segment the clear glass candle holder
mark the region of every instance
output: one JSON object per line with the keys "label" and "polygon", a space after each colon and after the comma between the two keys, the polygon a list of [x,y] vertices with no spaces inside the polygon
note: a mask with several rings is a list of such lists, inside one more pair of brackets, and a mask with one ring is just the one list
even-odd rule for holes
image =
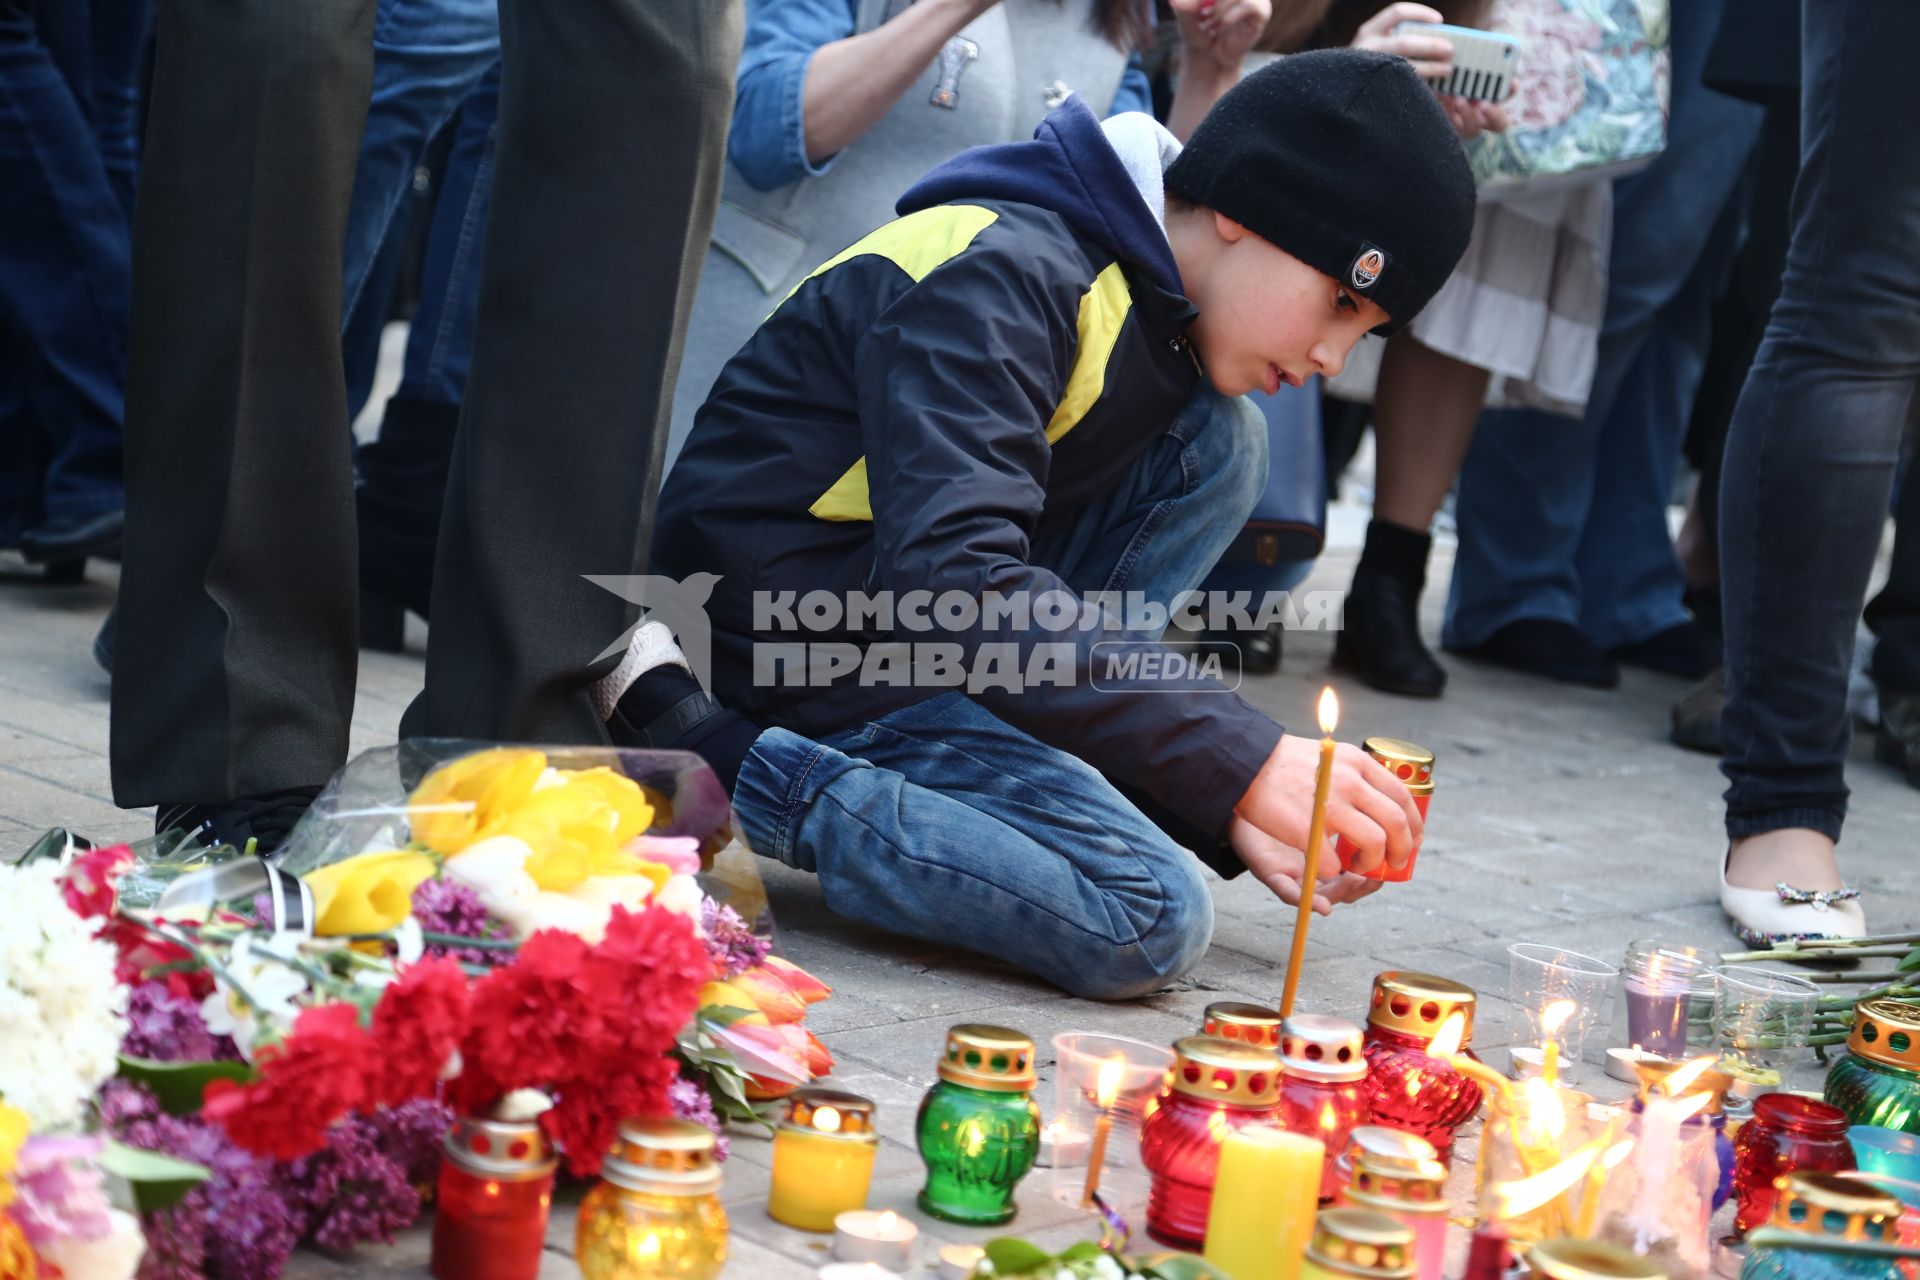
{"label": "clear glass candle holder", "polygon": [[1690,1044],[1704,1046],[1711,1041],[1712,1001],[1717,988],[1716,957],[1705,950],[1651,939],[1629,942],[1622,964],[1613,1022],[1612,1044],[1675,1061],[1687,1058]]}
{"label": "clear glass candle holder", "polygon": [[1053,1109],[1046,1131],[1050,1144],[1049,1192],[1057,1200],[1077,1207],[1083,1204],[1091,1157],[1100,1128],[1103,1070],[1112,1095],[1098,1185],[1100,1198],[1129,1222],[1141,1222],[1149,1192],[1149,1176],[1140,1157],[1141,1126],[1148,1102],[1159,1092],[1175,1059],[1171,1050],[1131,1038],[1084,1032],[1069,1032],[1052,1037],[1056,1056]]}
{"label": "clear glass candle holder", "polygon": [[[1557,1045],[1563,1069],[1570,1070],[1581,1061],[1587,1035],[1608,1006],[1610,994],[1620,969],[1600,959],[1548,944],[1516,943],[1508,947],[1510,966],[1510,1000],[1509,1043],[1514,1046],[1542,1046],[1551,1038]],[[1550,1011],[1561,1019],[1549,1037]],[[1571,1009],[1563,1012],[1557,1007],[1563,1002],[1571,1002]]]}
{"label": "clear glass candle holder", "polygon": [[1749,1096],[1779,1088],[1797,1052],[1806,1046],[1821,988],[1804,978],[1755,965],[1726,965],[1719,968],[1714,1011],[1714,1050],[1720,1054],[1722,1068],[1735,1078],[1734,1093]]}

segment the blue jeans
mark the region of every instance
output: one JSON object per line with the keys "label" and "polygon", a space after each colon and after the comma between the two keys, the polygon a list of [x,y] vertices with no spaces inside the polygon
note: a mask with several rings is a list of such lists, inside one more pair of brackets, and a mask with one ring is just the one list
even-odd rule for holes
{"label": "blue jeans", "polygon": [[1586,415],[1576,420],[1531,409],[1483,413],[1460,473],[1456,505],[1459,539],[1443,634],[1447,648],[1472,648],[1512,621],[1541,617],[1575,624],[1603,649],[1632,644],[1685,621],[1682,578],[1664,518],[1674,469],[1700,370],[1689,355],[1676,367],[1669,346],[1706,323],[1712,290],[1689,286],[1733,252],[1720,218],[1739,184],[1758,134],[1763,109],[1703,88],[1702,70],[1722,12],[1722,0],[1677,0],[1672,7],[1672,99],[1667,150],[1647,169],[1617,181],[1607,305]]}
{"label": "blue jeans", "polygon": [[[1187,973],[1203,957],[1211,937],[1213,906],[1200,864],[1089,765],[1006,724],[956,690],[816,741],[776,727],[759,736],[738,777],[733,804],[744,835],[756,852],[819,875],[828,906],[841,915],[887,930],[996,956],[1086,998],[1119,999],[1146,994]],[[1120,487],[1058,537],[1035,539],[1032,560],[1052,568],[1077,592],[1138,591],[1163,602],[1195,587],[1241,527],[1265,484],[1266,427],[1257,410],[1204,388]]]}
{"label": "blue jeans", "polygon": [[1803,11],[1803,162],[1793,198],[1793,232],[1782,288],[1729,428],[1721,500],[1721,559],[1728,698],[1722,720],[1728,835],[1733,839],[1784,828],[1809,828],[1838,839],[1849,798],[1843,772],[1852,733],[1845,700],[1852,643],[1888,507],[1906,410],[1920,378],[1920,131],[1920,85],[1908,56],[1920,41],[1920,7],[1909,0],[1806,0]]}
{"label": "blue jeans", "polygon": [[357,166],[345,244],[343,316],[350,316],[429,141],[451,118],[501,56],[498,0],[379,0],[374,35],[374,87]]}
{"label": "blue jeans", "polygon": [[0,0],[0,196],[0,335],[16,349],[16,385],[24,387],[26,411],[0,426],[11,435],[36,432],[40,438],[32,454],[45,459],[37,510],[0,511],[0,535],[47,516],[92,514],[122,505],[121,431],[131,277],[129,231],[79,98],[36,31],[36,5],[24,0]]}
{"label": "blue jeans", "polygon": [[461,403],[472,358],[474,323],[478,305],[482,236],[492,188],[500,80],[499,63],[494,63],[460,109],[428,237],[422,272],[419,303],[411,324],[399,395],[451,405]]}

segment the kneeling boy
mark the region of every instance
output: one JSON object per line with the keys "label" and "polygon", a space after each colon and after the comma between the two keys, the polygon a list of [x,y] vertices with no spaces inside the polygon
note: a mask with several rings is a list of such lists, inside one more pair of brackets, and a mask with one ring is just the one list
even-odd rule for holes
{"label": "kneeling boy", "polygon": [[[699,750],[730,787],[740,828],[755,851],[818,874],[832,909],[875,926],[996,955],[1086,997],[1121,998],[1157,989],[1193,968],[1208,946],[1213,912],[1200,861],[1227,875],[1247,868],[1285,898],[1299,892],[1317,752],[1230,691],[1167,660],[1155,623],[1077,606],[1083,598],[1169,602],[1196,586],[1245,521],[1266,477],[1264,424],[1243,393],[1335,373],[1362,334],[1402,327],[1442,285],[1467,245],[1476,193],[1462,150],[1434,96],[1401,59],[1349,50],[1288,57],[1248,77],[1218,103],[1184,150],[1146,115],[1101,122],[1075,98],[1050,115],[1031,142],[975,149],[934,170],[899,202],[900,216],[822,266],[783,302],[720,375],[663,490],[654,545],[656,574],[720,574],[710,605],[713,699],[699,689],[660,623],[639,628],[620,667],[597,689],[615,742]],[[1360,844],[1362,866],[1405,862],[1421,825],[1400,783],[1353,747],[1340,748],[1328,827]],[[1374,882],[1322,880],[1322,909]]]}

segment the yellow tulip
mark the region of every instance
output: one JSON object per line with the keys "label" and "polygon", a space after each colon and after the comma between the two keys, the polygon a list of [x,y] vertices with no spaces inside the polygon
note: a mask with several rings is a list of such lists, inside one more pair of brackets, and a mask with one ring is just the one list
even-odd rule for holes
{"label": "yellow tulip", "polygon": [[504,819],[526,801],[547,767],[543,752],[522,748],[494,748],[467,755],[439,767],[428,774],[409,799],[409,818],[413,839],[445,855],[453,855],[478,840],[499,833]]}
{"label": "yellow tulip", "polygon": [[400,924],[410,914],[412,891],[436,873],[433,860],[422,853],[401,851],[373,851],[316,870],[303,877],[315,896],[316,933],[325,936],[384,932]]}
{"label": "yellow tulip", "polygon": [[647,830],[652,824],[654,816],[653,807],[639,785],[624,775],[604,766],[585,770],[564,771],[570,787],[584,788],[597,794],[617,816],[612,833],[616,844],[622,844]]}

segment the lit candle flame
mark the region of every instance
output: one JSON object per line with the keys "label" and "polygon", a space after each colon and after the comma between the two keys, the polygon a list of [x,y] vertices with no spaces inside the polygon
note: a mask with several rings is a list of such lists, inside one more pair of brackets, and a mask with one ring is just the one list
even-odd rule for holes
{"label": "lit candle flame", "polygon": [[1338,701],[1332,686],[1327,686],[1323,690],[1318,703],[1318,719],[1323,735],[1331,736],[1337,726],[1339,707]]}
{"label": "lit candle flame", "polygon": [[1712,1101],[1712,1093],[1700,1092],[1676,1103],[1676,1115],[1682,1124],[1704,1110]]}
{"label": "lit candle flame", "polygon": [[1708,1070],[1712,1067],[1717,1059],[1715,1055],[1709,1054],[1692,1060],[1675,1070],[1663,1083],[1662,1087],[1670,1096],[1677,1097],[1682,1094]]}
{"label": "lit candle flame", "polygon": [[1444,1059],[1451,1058],[1459,1052],[1465,1036],[1465,1017],[1463,1012],[1455,1010],[1442,1023],[1429,1045],[1427,1052],[1430,1056]]}
{"label": "lit candle flame", "polygon": [[652,1232],[648,1232],[636,1241],[632,1250],[632,1257],[637,1264],[653,1264],[659,1261],[661,1253],[661,1246],[657,1235]]}
{"label": "lit candle flame", "polygon": [[1589,1145],[1541,1173],[1531,1177],[1495,1184],[1493,1190],[1497,1207],[1497,1216],[1501,1218],[1519,1218],[1557,1198],[1578,1183],[1601,1153],[1597,1145]]}
{"label": "lit candle flame", "polygon": [[1555,1036],[1563,1025],[1578,1009],[1577,1002],[1570,999],[1558,999],[1548,1004],[1543,1011],[1541,1019],[1543,1038],[1549,1039]]}
{"label": "lit candle flame", "polygon": [[1631,1153],[1635,1144],[1633,1139],[1629,1138],[1616,1143],[1605,1152],[1600,1161],[1602,1168],[1609,1171],[1615,1168],[1625,1160]]}
{"label": "lit candle flame", "polygon": [[1543,1144],[1555,1143],[1566,1132],[1568,1118],[1560,1091],[1540,1077],[1531,1077],[1524,1084],[1522,1090],[1525,1107],[1525,1125],[1530,1135]]}
{"label": "lit candle flame", "polygon": [[820,1107],[814,1113],[814,1127],[821,1132],[832,1133],[839,1131],[842,1126],[842,1119],[840,1113],[834,1107]]}
{"label": "lit candle flame", "polygon": [[1126,1062],[1122,1055],[1117,1054],[1103,1062],[1099,1068],[1096,1085],[1096,1104],[1103,1111],[1114,1107],[1124,1077]]}
{"label": "lit candle flame", "polygon": [[896,1233],[899,1219],[896,1214],[890,1210],[882,1213],[880,1217],[876,1219],[874,1225],[876,1233],[883,1237],[890,1237]]}

